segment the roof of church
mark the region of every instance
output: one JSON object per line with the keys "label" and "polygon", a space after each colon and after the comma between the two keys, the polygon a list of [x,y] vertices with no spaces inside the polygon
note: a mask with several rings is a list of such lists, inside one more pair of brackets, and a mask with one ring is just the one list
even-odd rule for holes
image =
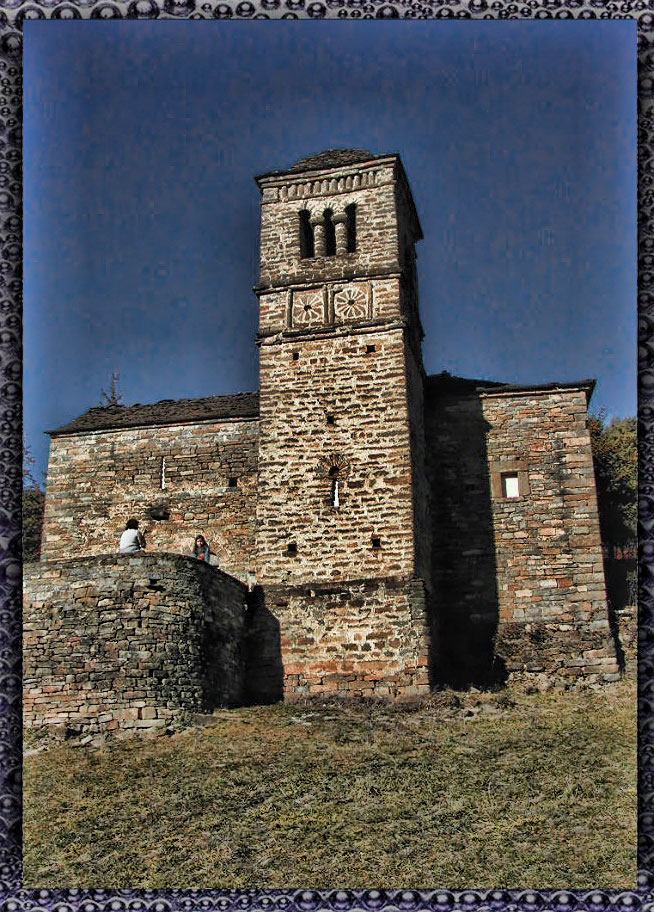
{"label": "roof of church", "polygon": [[330,149],[303,158],[294,163],[288,170],[293,171],[302,171],[341,166],[365,162],[380,157],[387,157],[376,155],[367,150],[361,149]]}
{"label": "roof of church", "polygon": [[56,429],[46,432],[52,437],[76,433],[86,433],[92,431],[156,425],[172,425],[180,423],[191,423],[208,420],[259,417],[259,392],[248,392],[229,395],[177,400],[164,400],[151,404],[136,404],[128,406],[116,405],[94,407],[72,421]]}
{"label": "roof of church", "polygon": [[297,173],[346,166],[386,158],[397,153],[381,154],[376,154],[364,149],[348,149],[340,148],[326,150],[300,159],[293,164],[289,168],[273,170],[256,176],[255,180],[265,177],[293,173]]}
{"label": "roof of church", "polygon": [[584,389],[588,402],[596,384],[596,380],[591,378],[577,381],[555,382],[540,384],[514,384],[484,379],[464,378],[451,375],[446,370],[439,374],[426,376],[426,390],[428,394],[460,394],[485,393],[490,394],[542,392],[571,389]]}
{"label": "roof of church", "polygon": [[[151,404],[96,406],[63,426],[46,432],[52,437],[103,430],[150,426],[163,426],[211,420],[243,418],[255,418],[259,416],[259,392],[247,392],[228,395],[192,399],[164,400]],[[491,380],[457,377],[445,371],[439,374],[426,377],[426,391],[428,395],[460,395],[486,393],[493,394],[550,391],[570,389],[583,389],[590,400],[596,381],[592,379],[568,382],[525,385],[511,384]]]}

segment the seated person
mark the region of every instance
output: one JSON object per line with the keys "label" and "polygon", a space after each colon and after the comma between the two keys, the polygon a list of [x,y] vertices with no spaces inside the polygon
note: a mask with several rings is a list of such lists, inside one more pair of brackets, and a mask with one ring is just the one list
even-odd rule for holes
{"label": "seated person", "polygon": [[119,547],[119,553],[123,554],[134,553],[145,549],[146,543],[143,535],[138,530],[139,522],[135,519],[129,519],[126,525],[125,531],[121,535]]}

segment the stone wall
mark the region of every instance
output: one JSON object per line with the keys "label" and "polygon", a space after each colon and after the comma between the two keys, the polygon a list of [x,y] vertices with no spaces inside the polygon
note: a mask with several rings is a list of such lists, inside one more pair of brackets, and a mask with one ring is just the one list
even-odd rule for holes
{"label": "stone wall", "polygon": [[[392,157],[385,160],[340,167],[337,172],[314,172],[273,176],[260,179],[262,191],[261,226],[261,261],[260,288],[306,283],[308,275],[319,284],[358,275],[374,276],[376,272],[384,272],[393,264],[397,272],[398,255],[395,186],[399,178],[396,160]],[[336,218],[342,217],[349,205],[356,205],[357,242],[355,253],[344,253],[336,257],[317,256],[310,264],[300,256],[300,210],[308,210],[312,220],[319,220],[326,209],[331,209]]]}
{"label": "stone wall", "polygon": [[[412,576],[414,568],[412,480],[402,329],[306,339],[297,344],[290,340],[261,346],[260,440],[257,557],[257,579],[266,583],[291,583],[385,576]],[[332,480],[339,482],[339,507],[332,506]],[[289,553],[289,544],[296,545],[296,553]],[[329,476],[335,467],[335,479]]]}
{"label": "stone wall", "polygon": [[250,579],[254,564],[258,431],[258,420],[235,419],[202,423],[108,430],[54,437],[51,441],[41,559],[50,560],[115,552],[127,519],[137,518],[146,534],[148,550],[190,554],[196,534],[203,533],[217,556],[218,563],[225,571],[245,581]]}
{"label": "stone wall", "polygon": [[[272,634],[277,628],[279,637],[279,653],[283,667],[283,691],[287,699],[302,695],[341,695],[383,698],[423,694],[429,692],[429,631],[425,593],[422,581],[387,578],[300,586],[264,587],[264,603],[256,609],[265,613],[264,626]],[[268,647],[267,684],[273,684],[273,653]],[[265,642],[262,636],[259,648],[265,650]]]}
{"label": "stone wall", "polygon": [[24,573],[24,657],[23,661],[24,725],[62,725],[74,730],[100,730],[161,728],[173,721],[182,712],[210,711],[214,706],[238,704],[243,698],[244,658],[242,652],[246,587],[222,572],[192,558],[162,554],[115,555],[26,565]]}
{"label": "stone wall", "polygon": [[[430,393],[426,416],[433,517],[435,586],[439,608],[439,665],[446,680],[488,675],[494,660],[496,673],[554,674],[561,677],[611,681],[618,673],[614,641],[611,635],[605,593],[585,389],[568,389],[538,392]],[[503,475],[514,476],[520,492],[517,498],[504,496]]]}

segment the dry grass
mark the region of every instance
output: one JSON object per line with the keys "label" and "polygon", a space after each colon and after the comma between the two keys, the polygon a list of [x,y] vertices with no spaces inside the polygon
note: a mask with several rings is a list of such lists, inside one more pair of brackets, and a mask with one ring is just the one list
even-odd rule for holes
{"label": "dry grass", "polygon": [[413,710],[371,705],[284,705],[217,711],[208,725],[152,742],[134,739],[94,748],[62,744],[26,758],[24,828],[25,883],[29,886],[178,887],[531,887],[624,888],[635,884],[636,808],[636,723],[634,682],[626,680],[598,691],[557,694],[438,694],[428,706]]}

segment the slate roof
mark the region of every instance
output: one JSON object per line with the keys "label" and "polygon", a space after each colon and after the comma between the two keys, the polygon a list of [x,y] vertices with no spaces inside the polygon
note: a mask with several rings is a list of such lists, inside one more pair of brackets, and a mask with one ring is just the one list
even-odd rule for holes
{"label": "slate roof", "polygon": [[271,176],[310,171],[343,166],[372,161],[378,158],[389,158],[387,154],[380,155],[374,154],[367,150],[361,149],[330,149],[302,158],[288,168],[270,171],[256,176],[255,180]]}
{"label": "slate roof", "polygon": [[298,171],[317,170],[323,168],[336,167],[365,162],[381,156],[377,156],[367,150],[361,149],[329,149],[301,159],[294,163],[288,171]]}
{"label": "slate roof", "polygon": [[591,378],[577,381],[559,382],[551,382],[543,384],[532,384],[528,385],[512,384],[484,379],[465,378],[454,376],[443,370],[441,374],[426,376],[426,393],[430,395],[457,394],[462,395],[476,393],[510,393],[552,391],[559,389],[585,389],[587,401],[589,401],[597,381]]}
{"label": "slate roof", "polygon": [[133,427],[170,425],[203,421],[214,419],[249,418],[259,416],[259,392],[248,392],[229,395],[193,399],[171,400],[164,400],[151,404],[136,404],[128,406],[100,406],[92,408],[74,420],[54,430],[45,432],[52,437],[110,429],[116,429]]}

